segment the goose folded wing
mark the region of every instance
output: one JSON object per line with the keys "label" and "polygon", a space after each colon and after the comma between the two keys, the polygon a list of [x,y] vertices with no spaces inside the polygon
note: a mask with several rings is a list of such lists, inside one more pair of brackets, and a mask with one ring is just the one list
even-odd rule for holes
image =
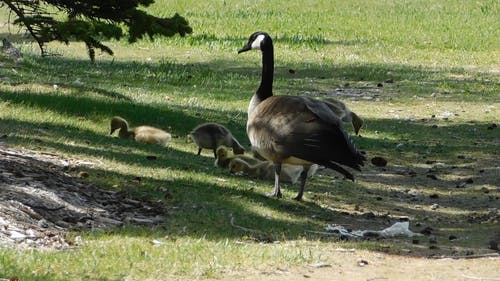
{"label": "goose folded wing", "polygon": [[276,144],[286,151],[286,154],[292,156],[331,168],[343,174],[348,178],[353,179],[352,175],[338,164],[346,165],[357,170],[362,166],[365,158],[356,148],[352,140],[344,131],[341,121],[336,116],[332,114],[328,106],[321,102],[310,102],[306,100],[305,104],[310,111],[303,111],[294,115],[294,117],[289,119],[288,129],[276,140]]}

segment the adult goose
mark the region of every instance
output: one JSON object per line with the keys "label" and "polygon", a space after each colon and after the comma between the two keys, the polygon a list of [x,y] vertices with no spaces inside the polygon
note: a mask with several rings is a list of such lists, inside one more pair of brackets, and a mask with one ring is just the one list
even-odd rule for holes
{"label": "adult goose", "polygon": [[266,32],[255,32],[250,37],[247,43],[238,53],[254,50],[261,50],[262,56],[262,73],[260,86],[251,99],[248,109],[247,134],[254,150],[260,155],[274,163],[275,176],[274,181],[274,191],[269,195],[282,198],[279,181],[282,163],[304,166],[301,176],[301,185],[295,200],[302,200],[303,194],[308,172],[312,164],[319,164],[337,171],[349,179],[354,180],[353,175],[340,165],[344,165],[359,170],[366,159],[355,147],[354,143],[344,130],[342,122],[326,103],[312,98],[297,96],[273,96],[273,90],[274,54],[272,38]]}

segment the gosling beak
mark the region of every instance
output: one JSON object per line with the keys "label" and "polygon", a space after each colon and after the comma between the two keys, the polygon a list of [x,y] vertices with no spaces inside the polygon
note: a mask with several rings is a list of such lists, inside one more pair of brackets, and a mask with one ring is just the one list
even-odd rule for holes
{"label": "gosling beak", "polygon": [[248,45],[246,45],[242,48],[239,50],[238,49],[238,54],[251,50],[251,46],[247,44]]}

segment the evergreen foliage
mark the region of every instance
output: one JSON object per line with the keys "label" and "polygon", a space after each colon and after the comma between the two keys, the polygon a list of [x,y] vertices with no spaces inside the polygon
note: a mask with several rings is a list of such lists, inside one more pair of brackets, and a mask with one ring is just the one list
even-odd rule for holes
{"label": "evergreen foliage", "polygon": [[[152,4],[155,0],[132,0],[128,1],[112,0],[87,0],[83,1],[73,0],[1,0],[16,16],[14,23],[25,27],[38,44],[40,48],[42,56],[48,55],[44,44],[53,41],[60,41],[67,44],[71,41],[81,41],[85,43],[91,60],[95,60],[95,48],[112,55],[113,51],[100,41],[108,39],[118,39],[128,35],[128,41],[132,43],[146,35],[152,38],[156,36],[173,36],[177,34],[184,36],[193,31],[185,18],[176,13],[173,17],[169,18],[156,17],[138,9],[140,5],[145,7]],[[121,26],[125,26],[129,31],[124,33]],[[60,17],[62,12],[66,17]]]}

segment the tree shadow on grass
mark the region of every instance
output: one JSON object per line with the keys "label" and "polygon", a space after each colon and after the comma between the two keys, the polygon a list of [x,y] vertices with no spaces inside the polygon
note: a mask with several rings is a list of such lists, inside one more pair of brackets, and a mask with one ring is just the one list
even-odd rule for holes
{"label": "tree shadow on grass", "polygon": [[[47,83],[47,81],[58,81],[68,86],[80,76],[87,84],[100,85],[99,87],[75,86],[83,89],[99,92],[105,96],[124,96],[113,90],[103,90],[120,86],[141,87],[156,92],[163,92],[166,86],[175,87],[177,91],[193,94],[197,86],[201,86],[206,93],[216,94],[229,101],[245,99],[247,101],[257,88],[261,73],[260,60],[256,61],[257,66],[235,67],[235,60],[215,60],[208,63],[179,63],[167,61],[156,63],[146,63],[130,61],[102,61],[92,64],[88,61],[63,58],[33,58],[28,67],[19,69],[26,83]],[[450,101],[463,101],[465,97],[469,102],[489,100],[495,100],[500,82],[491,74],[472,75],[462,68],[439,69],[393,64],[376,63],[366,64],[321,65],[309,64],[289,66],[280,64],[277,59],[274,88],[276,93],[298,93],[305,91],[323,91],[330,89],[331,93],[339,88],[344,88],[346,82],[351,84],[345,90],[361,90],[368,85],[367,91],[376,90],[382,93],[392,93],[390,97],[395,98],[418,94],[443,93],[443,99]],[[41,71],[29,72],[30,67],[41,69]],[[234,88],[228,87],[224,81],[230,81]],[[377,87],[381,82],[385,87]],[[390,79],[392,83],[384,83]],[[293,74],[288,71],[293,68]]]}
{"label": "tree shadow on grass", "polygon": [[[89,131],[81,131],[81,136],[88,140],[99,139],[99,146],[92,145],[77,147],[50,140],[44,140],[36,145],[84,157],[97,155],[127,164],[136,164],[145,154],[156,153],[161,154],[156,161],[143,160],[140,165],[153,168],[164,168],[168,166],[184,171],[188,170],[205,175],[205,180],[194,178],[178,178],[171,180],[162,180],[146,177],[136,186],[130,183],[134,176],[105,169],[100,167],[88,169],[89,173],[98,177],[102,175],[122,181],[124,186],[140,197],[144,194],[159,196],[153,187],[164,186],[168,187],[169,198],[166,202],[171,207],[164,227],[138,232],[149,237],[162,237],[166,235],[185,236],[218,240],[228,238],[237,238],[248,237],[263,242],[283,239],[292,240],[305,238],[313,240],[319,239],[317,235],[307,234],[308,230],[321,232],[326,223],[342,224],[354,229],[382,229],[389,226],[401,217],[409,217],[412,222],[420,222],[423,226],[432,225],[435,229],[455,224],[456,231],[463,235],[470,233],[470,226],[479,223],[463,212],[476,211],[484,213],[485,209],[496,202],[483,199],[470,200],[469,196],[478,196],[477,192],[440,194],[439,200],[433,200],[425,193],[437,188],[430,179],[417,185],[406,180],[403,176],[399,181],[392,178],[383,180],[383,176],[371,167],[367,175],[359,174],[360,183],[352,183],[344,181],[332,184],[330,175],[326,174],[310,181],[307,186],[306,201],[302,203],[286,199],[278,200],[269,198],[259,191],[245,178],[233,179],[226,171],[205,168],[213,160],[172,149],[144,145],[118,139],[108,139]],[[455,214],[440,214],[430,210],[427,206],[433,202],[439,202],[443,209],[455,209],[462,211]],[[424,191],[422,196],[416,200],[403,189],[409,186]],[[6,120],[7,126],[22,127],[34,126],[25,121]],[[136,231],[125,228],[111,231],[117,235],[138,235]],[[287,219],[263,215],[265,209],[285,215]],[[297,186],[285,188],[285,196],[289,197],[297,191]],[[481,207],[472,210],[465,202],[481,202]],[[349,206],[360,204],[362,210],[351,212]],[[72,128],[64,127],[66,134],[79,131],[76,127]],[[231,216],[234,223],[252,230],[245,231],[231,224]],[[46,125],[48,130],[62,132],[62,128],[49,127],[54,125]],[[132,151],[114,150],[113,147],[127,148],[133,146]],[[16,142],[21,143],[31,141],[18,136]],[[473,219],[461,225],[454,223],[469,218]],[[490,235],[492,230],[486,229],[481,235]],[[267,185],[271,191],[272,183],[268,182],[257,183]],[[385,184],[380,188],[373,188],[372,184]],[[444,248],[438,253],[446,253],[450,248]],[[437,233],[445,238],[448,232]],[[260,212],[252,210],[255,206],[259,206]],[[475,249],[481,251],[481,246],[474,245]],[[57,139],[65,134],[60,134],[53,137]],[[421,205],[421,208],[412,208],[413,205]],[[217,180],[220,178],[229,180],[228,182]],[[480,225],[483,229],[489,225]]]}
{"label": "tree shadow on grass", "polygon": [[[110,119],[117,115],[125,118],[132,127],[140,125],[149,125],[164,129],[178,136],[185,137],[193,128],[202,123],[209,122],[219,122],[225,125],[239,138],[243,140],[243,144],[247,142],[246,137],[243,137],[243,122],[236,123],[234,117],[240,115],[239,112],[225,111],[223,115],[222,112],[215,112],[206,114],[211,110],[198,108],[194,109],[184,106],[171,106],[149,105],[119,100],[105,100],[82,96],[74,96],[54,94],[35,94],[28,92],[3,92],[0,99],[14,105],[27,105],[45,110],[49,110],[71,118],[75,118],[99,121],[103,119]],[[204,111],[204,116],[220,116],[227,117],[231,116],[234,118],[214,119],[208,120],[200,117],[200,110]],[[39,128],[50,126],[49,122],[42,124],[38,124]],[[73,138],[79,136],[75,131]],[[65,135],[70,138],[73,135]]]}

